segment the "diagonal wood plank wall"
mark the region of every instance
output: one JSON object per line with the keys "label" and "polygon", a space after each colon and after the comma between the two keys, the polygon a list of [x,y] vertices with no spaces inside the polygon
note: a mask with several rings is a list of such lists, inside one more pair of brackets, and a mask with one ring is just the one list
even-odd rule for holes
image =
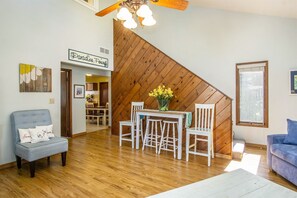
{"label": "diagonal wood plank wall", "polygon": [[231,99],[202,79],[169,57],[152,45],[131,31],[123,27],[120,22],[114,21],[114,70],[112,74],[112,133],[118,135],[120,120],[130,120],[130,103],[133,101],[145,101],[145,108],[157,109],[157,103],[155,99],[148,96],[149,91],[157,87],[158,85],[163,84],[172,88],[177,98],[171,101],[170,106],[170,110],[182,110],[194,112],[194,103],[215,103],[216,107],[214,132],[215,152],[224,155],[231,156],[232,144],[232,110]]}

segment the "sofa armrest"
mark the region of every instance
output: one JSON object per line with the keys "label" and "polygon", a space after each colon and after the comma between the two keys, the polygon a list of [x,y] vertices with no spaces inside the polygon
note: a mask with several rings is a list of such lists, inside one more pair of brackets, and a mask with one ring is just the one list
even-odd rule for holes
{"label": "sofa armrest", "polygon": [[270,148],[272,144],[282,144],[286,136],[286,134],[274,134],[272,135],[268,135],[267,138],[267,162],[270,169],[272,168],[272,155],[270,151]]}

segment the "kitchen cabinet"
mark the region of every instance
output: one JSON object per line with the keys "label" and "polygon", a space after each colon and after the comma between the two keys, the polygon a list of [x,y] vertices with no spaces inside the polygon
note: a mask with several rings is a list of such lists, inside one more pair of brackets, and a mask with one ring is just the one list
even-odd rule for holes
{"label": "kitchen cabinet", "polygon": [[98,83],[86,83],[86,91],[98,91]]}

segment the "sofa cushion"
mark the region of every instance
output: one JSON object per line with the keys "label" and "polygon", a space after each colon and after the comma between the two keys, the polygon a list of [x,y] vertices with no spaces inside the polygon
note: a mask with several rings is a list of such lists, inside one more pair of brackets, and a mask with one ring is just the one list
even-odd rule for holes
{"label": "sofa cushion", "polygon": [[297,121],[292,121],[294,120],[287,119],[287,125],[288,135],[286,137],[284,141],[284,143],[289,144],[293,144],[297,145]]}
{"label": "sofa cushion", "polygon": [[52,138],[48,141],[40,142],[32,144],[33,143],[17,143],[16,146],[16,152],[15,150],[16,155],[28,161],[35,161],[35,160],[49,156],[63,152],[66,152],[68,149],[68,140],[65,138],[57,137],[53,137],[55,138]]}
{"label": "sofa cushion", "polygon": [[271,153],[279,158],[280,158],[297,167],[297,145],[279,144],[272,144],[270,148]]}

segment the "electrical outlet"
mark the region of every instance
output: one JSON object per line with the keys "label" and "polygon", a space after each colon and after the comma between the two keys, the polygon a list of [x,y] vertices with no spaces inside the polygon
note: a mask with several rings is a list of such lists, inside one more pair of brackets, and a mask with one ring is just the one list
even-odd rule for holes
{"label": "electrical outlet", "polygon": [[55,99],[54,98],[50,98],[49,100],[49,104],[54,104],[55,103]]}

